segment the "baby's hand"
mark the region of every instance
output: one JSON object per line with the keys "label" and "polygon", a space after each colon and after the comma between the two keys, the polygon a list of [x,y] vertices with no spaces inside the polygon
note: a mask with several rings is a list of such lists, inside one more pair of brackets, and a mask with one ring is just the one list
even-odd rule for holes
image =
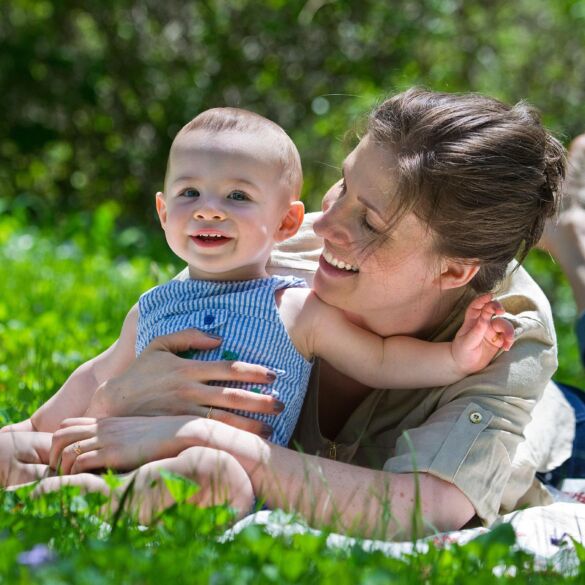
{"label": "baby's hand", "polygon": [[514,340],[514,328],[509,321],[498,316],[505,312],[501,304],[497,301],[492,300],[491,294],[484,294],[472,301],[466,312],[464,322],[454,338],[452,345],[452,355],[457,368],[466,374],[474,373],[486,367],[500,349],[507,351],[512,347]]}

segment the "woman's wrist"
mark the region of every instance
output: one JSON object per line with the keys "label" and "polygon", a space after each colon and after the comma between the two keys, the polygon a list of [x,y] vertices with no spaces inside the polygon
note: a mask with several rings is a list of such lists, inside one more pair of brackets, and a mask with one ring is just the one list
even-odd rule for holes
{"label": "woman's wrist", "polygon": [[271,458],[271,450],[275,446],[255,434],[236,428],[224,423],[199,417],[179,417],[184,419],[185,423],[181,426],[176,435],[178,441],[185,448],[196,446],[201,446],[224,451],[232,455],[246,471],[250,477],[254,476],[258,481],[263,477]]}
{"label": "woman's wrist", "polygon": [[84,416],[98,419],[116,416],[121,416],[125,413],[116,412],[109,398],[107,388],[107,382],[103,382],[96,390],[90,401],[89,405],[85,412]]}

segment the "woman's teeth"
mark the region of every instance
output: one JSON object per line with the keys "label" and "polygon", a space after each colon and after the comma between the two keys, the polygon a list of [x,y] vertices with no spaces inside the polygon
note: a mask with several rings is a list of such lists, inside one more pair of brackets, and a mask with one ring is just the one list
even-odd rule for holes
{"label": "woman's teeth", "polygon": [[323,256],[327,263],[337,268],[342,269],[347,271],[358,272],[358,267],[344,262],[335,258],[329,251],[325,250],[323,252]]}

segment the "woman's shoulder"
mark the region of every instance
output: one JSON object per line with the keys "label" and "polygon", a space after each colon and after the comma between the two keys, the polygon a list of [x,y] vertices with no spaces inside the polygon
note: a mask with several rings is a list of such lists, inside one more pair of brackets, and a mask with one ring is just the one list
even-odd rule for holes
{"label": "woman's shoulder", "polygon": [[530,275],[526,269],[514,262],[508,268],[505,278],[494,291],[494,297],[501,302],[509,317],[520,322],[536,322],[532,325],[538,324],[548,335],[551,339],[555,340],[554,326],[550,302],[540,287]]}

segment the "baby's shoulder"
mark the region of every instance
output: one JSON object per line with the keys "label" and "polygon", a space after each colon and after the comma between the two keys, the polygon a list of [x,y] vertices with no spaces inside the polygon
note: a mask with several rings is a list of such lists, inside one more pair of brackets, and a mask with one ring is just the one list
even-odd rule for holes
{"label": "baby's shoulder", "polygon": [[285,288],[275,291],[275,297],[279,312],[288,311],[294,311],[299,312],[302,310],[312,293],[311,289],[299,287],[292,287],[288,288]]}

